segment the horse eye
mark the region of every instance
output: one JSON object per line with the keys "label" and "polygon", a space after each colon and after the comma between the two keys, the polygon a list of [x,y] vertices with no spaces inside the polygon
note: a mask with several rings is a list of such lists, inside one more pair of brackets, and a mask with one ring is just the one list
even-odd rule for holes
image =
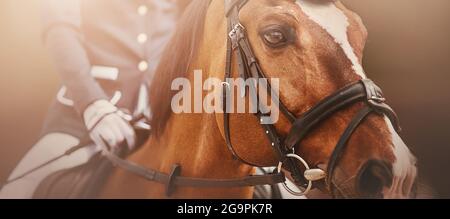
{"label": "horse eye", "polygon": [[285,35],[282,31],[278,30],[269,30],[263,34],[264,41],[268,46],[273,47],[279,47],[284,45],[287,41],[287,39]]}

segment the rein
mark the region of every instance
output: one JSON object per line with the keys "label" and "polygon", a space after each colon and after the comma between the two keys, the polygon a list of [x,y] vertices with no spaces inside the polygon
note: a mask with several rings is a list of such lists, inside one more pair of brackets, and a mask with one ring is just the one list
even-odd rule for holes
{"label": "rein", "polygon": [[222,188],[245,187],[251,187],[263,185],[273,185],[285,182],[286,178],[282,172],[258,176],[250,176],[232,179],[210,179],[186,177],[180,176],[181,170],[181,166],[177,164],[173,166],[170,174],[163,173],[153,169],[149,169],[121,158],[114,153],[110,152],[107,152],[103,155],[116,166],[150,181],[166,185],[166,196],[169,197],[173,194],[175,187],[181,186],[184,187],[211,188]]}
{"label": "rein", "polygon": [[[250,187],[264,185],[275,185],[285,181],[285,176],[282,172],[257,176],[250,176],[233,179],[211,179],[187,177],[180,176],[181,170],[181,166],[177,164],[174,165],[170,174],[163,173],[157,170],[149,169],[120,157],[118,154],[125,154],[120,151],[106,151],[107,150],[101,152],[105,158],[115,166],[123,169],[147,180],[166,185],[166,196],[169,197],[173,194],[175,187],[181,186],[190,187],[215,188]],[[91,145],[93,143],[88,136],[77,145],[71,148],[59,156],[47,161],[36,167],[24,173],[1,184],[0,185],[0,189],[7,185],[17,181],[63,158],[67,157],[80,150]],[[145,116],[141,116],[130,122],[136,130],[141,129],[148,130],[149,125],[141,121]]]}

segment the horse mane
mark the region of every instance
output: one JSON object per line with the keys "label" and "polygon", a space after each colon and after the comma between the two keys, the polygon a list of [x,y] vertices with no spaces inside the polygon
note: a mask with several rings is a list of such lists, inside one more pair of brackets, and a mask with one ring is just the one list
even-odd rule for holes
{"label": "horse mane", "polygon": [[152,131],[155,136],[160,136],[164,130],[167,122],[172,114],[171,105],[171,101],[176,92],[171,90],[172,81],[177,78],[186,76],[193,57],[196,56],[196,51],[202,38],[206,14],[209,6],[210,0],[193,0],[187,7],[179,20],[176,31],[167,45],[165,50],[162,55],[161,60],[157,68],[149,89],[149,99],[152,112],[152,122],[151,120]]}

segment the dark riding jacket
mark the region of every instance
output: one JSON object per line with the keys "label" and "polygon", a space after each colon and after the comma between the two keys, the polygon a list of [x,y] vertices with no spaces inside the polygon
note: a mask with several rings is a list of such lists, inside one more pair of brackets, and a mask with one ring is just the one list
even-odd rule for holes
{"label": "dark riding jacket", "polygon": [[101,99],[109,99],[120,108],[131,113],[135,110],[140,87],[144,81],[151,81],[154,72],[166,44],[173,33],[179,16],[184,5],[184,1],[162,0],[43,0],[43,29],[42,34],[44,43],[54,61],[55,67],[61,78],[62,85],[52,105],[44,126],[43,135],[53,132],[63,132],[82,139],[86,134],[82,116],[85,108],[94,101]]}

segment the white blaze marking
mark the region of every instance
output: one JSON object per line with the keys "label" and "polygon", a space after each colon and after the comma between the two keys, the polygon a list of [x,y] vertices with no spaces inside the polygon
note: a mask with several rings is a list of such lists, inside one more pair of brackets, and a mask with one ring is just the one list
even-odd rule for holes
{"label": "white blaze marking", "polygon": [[399,177],[406,177],[409,173],[410,175],[409,171],[414,164],[415,166],[415,159],[411,153],[409,149],[401,138],[395,130],[392,124],[389,119],[390,118],[385,117],[386,125],[387,125],[392,137],[392,142],[394,149],[394,154],[396,158],[396,161],[394,162],[393,167],[394,176]]}
{"label": "white blaze marking", "polygon": [[348,26],[350,25],[346,16],[333,2],[321,3],[316,3],[310,0],[297,0],[296,4],[297,3],[305,14],[313,21],[319,25],[328,32],[341,47],[350,61],[352,62],[352,67],[355,72],[365,80],[366,77],[365,73],[360,63],[358,58],[349,42],[347,32]]}

